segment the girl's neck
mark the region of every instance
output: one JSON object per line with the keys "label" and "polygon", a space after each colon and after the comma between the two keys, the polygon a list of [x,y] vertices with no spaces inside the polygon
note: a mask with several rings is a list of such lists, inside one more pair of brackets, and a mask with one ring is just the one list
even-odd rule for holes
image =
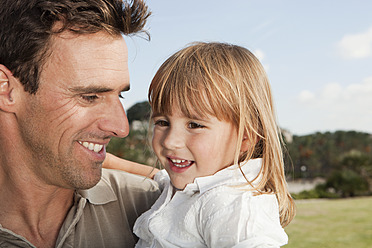
{"label": "girl's neck", "polygon": [[172,198],[174,196],[176,192],[181,191],[183,191],[183,189],[176,188],[171,182],[172,192]]}

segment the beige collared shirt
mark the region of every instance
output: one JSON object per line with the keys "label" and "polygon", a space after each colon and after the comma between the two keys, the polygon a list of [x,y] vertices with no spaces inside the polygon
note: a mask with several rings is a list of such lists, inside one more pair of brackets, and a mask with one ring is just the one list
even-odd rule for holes
{"label": "beige collared shirt", "polygon": [[[96,186],[88,190],[80,190],[75,193],[74,204],[70,210],[62,226],[56,243],[56,247],[73,247],[77,248],[90,247],[88,248],[103,247],[111,248],[120,247],[134,247],[137,240],[136,236],[132,232],[133,225],[138,216],[148,209],[153,204],[160,194],[157,184],[152,180],[139,176],[119,171],[109,170],[103,169],[102,179]],[[14,233],[0,225],[0,247],[35,247],[23,237]]]}

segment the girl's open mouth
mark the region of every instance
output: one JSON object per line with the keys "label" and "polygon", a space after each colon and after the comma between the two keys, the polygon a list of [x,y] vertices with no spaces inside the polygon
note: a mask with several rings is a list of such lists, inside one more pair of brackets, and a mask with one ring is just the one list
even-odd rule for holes
{"label": "girl's open mouth", "polygon": [[172,158],[168,158],[168,161],[170,165],[170,169],[175,172],[179,173],[183,172],[188,169],[188,168],[194,164],[194,161],[188,160],[178,159]]}
{"label": "girl's open mouth", "polygon": [[189,160],[175,159],[169,159],[173,164],[175,166],[179,168],[182,168],[190,166],[195,162]]}

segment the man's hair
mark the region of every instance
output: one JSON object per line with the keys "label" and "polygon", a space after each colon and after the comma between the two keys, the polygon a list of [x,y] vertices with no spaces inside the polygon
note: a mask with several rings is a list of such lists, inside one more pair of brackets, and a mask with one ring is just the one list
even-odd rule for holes
{"label": "man's hair", "polygon": [[1,0],[0,15],[0,63],[7,67],[20,81],[24,86],[24,90],[32,94],[37,92],[40,73],[44,62],[48,54],[51,36],[67,30],[79,34],[95,33],[101,31],[105,31],[114,36],[123,34],[129,35],[141,32],[145,33],[149,39],[149,34],[143,30],[147,19],[151,13],[148,9],[147,5],[141,0],[129,0],[130,2],[119,0]]}

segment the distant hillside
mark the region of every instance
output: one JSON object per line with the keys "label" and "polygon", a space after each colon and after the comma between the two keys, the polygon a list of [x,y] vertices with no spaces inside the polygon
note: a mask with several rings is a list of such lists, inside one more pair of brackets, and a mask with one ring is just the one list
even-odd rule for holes
{"label": "distant hillside", "polygon": [[363,161],[372,161],[372,135],[367,133],[352,131],[338,131],[334,132],[317,133],[304,136],[293,136],[292,142],[287,144],[287,146],[293,165],[293,170],[290,169],[290,160],[287,155],[286,163],[290,173],[294,172],[294,177],[297,178],[301,177],[303,178],[326,177],[334,171],[346,166],[345,161],[346,159],[351,157],[362,158]]}

